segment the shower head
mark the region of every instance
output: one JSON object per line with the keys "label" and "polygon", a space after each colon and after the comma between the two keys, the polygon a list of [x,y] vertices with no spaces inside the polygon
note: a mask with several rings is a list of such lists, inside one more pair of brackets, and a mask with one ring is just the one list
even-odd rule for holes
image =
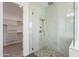
{"label": "shower head", "polygon": [[48,2],[48,5],[53,5],[53,2]]}

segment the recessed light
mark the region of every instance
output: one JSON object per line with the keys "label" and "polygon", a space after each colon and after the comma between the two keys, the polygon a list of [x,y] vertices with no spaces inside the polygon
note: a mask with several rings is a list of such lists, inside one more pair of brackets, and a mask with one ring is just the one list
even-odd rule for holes
{"label": "recessed light", "polygon": [[22,8],[22,5],[19,5],[20,8]]}

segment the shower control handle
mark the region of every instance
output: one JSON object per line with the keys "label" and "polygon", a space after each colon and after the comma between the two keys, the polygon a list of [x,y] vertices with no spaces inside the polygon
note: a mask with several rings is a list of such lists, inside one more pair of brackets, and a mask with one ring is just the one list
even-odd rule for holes
{"label": "shower control handle", "polygon": [[41,29],[39,32],[42,33]]}

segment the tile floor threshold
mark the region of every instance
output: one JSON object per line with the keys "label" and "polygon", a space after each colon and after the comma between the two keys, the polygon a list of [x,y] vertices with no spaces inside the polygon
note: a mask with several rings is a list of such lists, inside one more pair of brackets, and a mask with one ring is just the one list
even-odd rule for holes
{"label": "tile floor threshold", "polygon": [[25,57],[39,57],[33,53],[32,53],[27,56]]}

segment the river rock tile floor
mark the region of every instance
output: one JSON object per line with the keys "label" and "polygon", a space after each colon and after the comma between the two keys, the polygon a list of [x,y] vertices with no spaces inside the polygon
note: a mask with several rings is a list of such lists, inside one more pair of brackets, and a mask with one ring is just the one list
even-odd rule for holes
{"label": "river rock tile floor", "polygon": [[41,49],[40,50],[35,52],[34,54],[38,56],[39,57],[64,57],[64,55],[56,51],[49,49],[46,47],[45,47]]}

